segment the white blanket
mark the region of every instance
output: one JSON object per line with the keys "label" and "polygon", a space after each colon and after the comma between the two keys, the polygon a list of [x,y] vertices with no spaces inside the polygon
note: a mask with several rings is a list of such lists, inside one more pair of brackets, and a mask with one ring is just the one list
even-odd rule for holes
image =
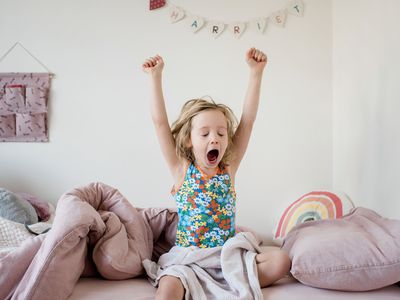
{"label": "white blanket", "polygon": [[189,247],[183,247],[175,246],[167,253],[161,256],[157,264],[147,259],[142,262],[152,285],[157,286],[161,277],[165,275],[171,275],[180,278],[185,290],[185,300],[230,299],[263,299],[263,297],[259,283],[255,258],[256,254],[261,252],[256,238],[250,232],[242,232],[231,238],[221,247],[201,249],[193,246]]}
{"label": "white blanket", "polygon": [[0,217],[0,257],[3,253],[7,253],[17,247],[25,240],[33,235],[28,232],[23,224],[17,223],[4,218]]}
{"label": "white blanket", "polygon": [[[25,225],[20,223],[16,222],[0,217],[0,257],[4,256],[8,253],[20,246],[24,241],[35,236],[35,234],[30,233],[25,227]],[[41,232],[51,227],[51,222],[54,217],[54,211],[51,216],[51,220],[44,222],[39,222],[34,224],[28,225],[31,229],[36,229],[37,232]]]}

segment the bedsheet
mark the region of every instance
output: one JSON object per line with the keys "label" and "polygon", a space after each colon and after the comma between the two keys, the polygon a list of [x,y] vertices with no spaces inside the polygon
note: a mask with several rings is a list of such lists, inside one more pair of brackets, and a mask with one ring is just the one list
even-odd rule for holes
{"label": "bedsheet", "polygon": [[[345,292],[328,290],[309,287],[298,282],[294,279],[289,277],[280,280],[270,287],[262,289],[264,300],[289,300],[293,299],[298,300],[396,300],[400,299],[400,287],[394,285],[386,287],[382,289],[365,292]],[[156,289],[150,284],[146,278],[138,278],[120,281],[109,281],[93,278],[81,278],[78,282],[72,294],[68,300],[107,300],[111,299],[126,300],[147,300],[154,299]]]}

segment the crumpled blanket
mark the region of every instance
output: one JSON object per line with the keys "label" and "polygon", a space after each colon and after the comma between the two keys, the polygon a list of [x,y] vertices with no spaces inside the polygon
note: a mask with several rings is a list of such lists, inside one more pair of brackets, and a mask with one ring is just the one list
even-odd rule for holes
{"label": "crumpled blanket", "polygon": [[167,253],[161,256],[158,263],[145,259],[143,263],[150,281],[155,287],[163,275],[171,275],[180,278],[185,290],[185,300],[230,299],[241,299],[245,300],[249,299],[263,299],[263,297],[259,283],[255,258],[256,254],[260,252],[259,244],[256,238],[249,232],[242,232],[231,238],[221,247],[209,248],[202,249],[194,247],[185,247],[175,246]]}
{"label": "crumpled blanket", "polygon": [[52,229],[48,233],[30,238],[13,251],[4,256],[0,256],[0,299],[21,299],[25,300],[36,299],[44,300],[49,299],[64,300],[71,294],[76,283],[81,276],[101,276],[107,279],[118,280],[130,278],[143,274],[142,260],[151,258],[156,259],[171,248],[175,241],[177,214],[163,208],[136,209],[116,189],[101,183],[93,183],[84,187],[75,189],[63,195],[58,202]]}

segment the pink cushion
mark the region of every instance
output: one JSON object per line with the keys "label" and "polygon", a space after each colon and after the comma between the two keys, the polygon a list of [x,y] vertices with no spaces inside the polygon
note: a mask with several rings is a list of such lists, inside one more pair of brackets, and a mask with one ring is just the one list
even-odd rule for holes
{"label": "pink cushion", "polygon": [[292,261],[291,273],[298,280],[307,285],[320,288],[349,291],[363,291],[376,289],[393,284],[400,281],[400,221],[384,218],[373,211],[359,206],[341,219],[325,220],[304,223],[297,226],[288,234],[284,241],[283,250],[287,251]]}
{"label": "pink cushion", "polygon": [[45,221],[49,220],[51,214],[50,207],[48,203],[32,195],[25,193],[17,193],[18,196],[27,201],[33,206],[38,216],[40,221]]}

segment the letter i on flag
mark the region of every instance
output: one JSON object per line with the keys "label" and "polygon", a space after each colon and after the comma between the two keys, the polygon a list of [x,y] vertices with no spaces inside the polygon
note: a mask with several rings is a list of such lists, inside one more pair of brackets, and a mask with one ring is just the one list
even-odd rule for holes
{"label": "letter i on flag", "polygon": [[150,0],[149,6],[150,10],[152,10],[160,8],[164,6],[165,6],[166,2],[165,0]]}

